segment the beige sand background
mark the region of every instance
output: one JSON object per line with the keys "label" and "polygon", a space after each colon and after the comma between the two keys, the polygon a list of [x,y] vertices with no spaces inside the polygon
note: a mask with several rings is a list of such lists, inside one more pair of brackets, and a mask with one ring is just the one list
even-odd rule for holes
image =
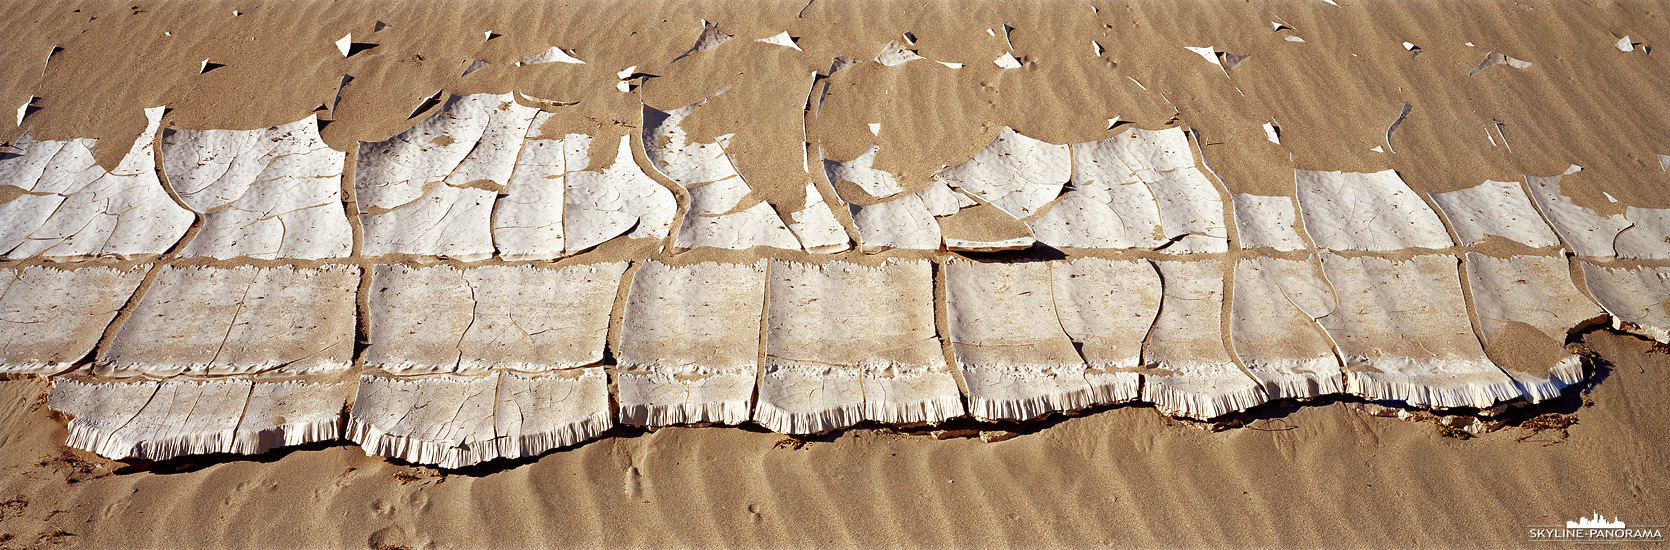
{"label": "beige sand background", "polygon": [[[143,128],[142,107],[169,105],[165,125],[180,128],[257,128],[320,114],[327,142],[342,150],[399,133],[423,99],[437,93],[507,92],[568,104],[545,133],[582,132],[605,138],[638,131],[640,102],[665,110],[713,97],[685,126],[697,138],[735,132],[732,152],[761,200],[797,209],[808,177],[799,167],[808,142],[843,160],[881,144],[877,165],[919,185],[940,167],[964,160],[1006,125],[1055,144],[1103,139],[1112,116],[1150,129],[1178,123],[1200,131],[1206,160],[1233,192],[1292,194],[1292,168],[1367,171],[1395,168],[1417,192],[1440,192],[1584,166],[1561,187],[1589,208],[1670,207],[1670,181],[1655,155],[1670,152],[1670,76],[1663,52],[1620,52],[1612,45],[1623,35],[1646,46],[1670,45],[1669,5],[1600,1],[1496,2],[1038,2],[957,4],[827,0],[771,2],[249,2],[54,2],[9,4],[0,23],[0,103],[8,111],[38,96],[25,126],[38,139],[93,137],[124,145],[100,150],[110,165]],[[627,431],[538,458],[449,473],[366,457],[356,446],[323,445],[253,457],[210,457],[155,464],[123,464],[63,447],[64,421],[47,413],[44,379],[0,381],[0,546],[174,547],[877,546],[1520,546],[1530,525],[1557,525],[1595,510],[1637,524],[1670,524],[1669,358],[1634,338],[1592,332],[1586,342],[1610,362],[1584,408],[1577,394],[1547,409],[1578,416],[1568,440],[1509,429],[1466,442],[1441,436],[1434,425],[1367,416],[1342,403],[1265,406],[1250,427],[1212,433],[1135,406],[1014,427],[1020,436],[993,444],[863,426],[783,449],[778,435],[731,427]],[[818,81],[838,56],[866,60],[908,31],[929,60],[964,64],[859,65]],[[694,44],[706,20],[737,39],[669,64]],[[1205,46],[1253,56],[1226,72],[1182,47]],[[570,50],[587,64],[511,65],[553,45]],[[1533,63],[1525,70],[1499,66],[1467,76],[1491,50]],[[616,91],[617,71],[633,66],[650,77],[633,94]],[[332,43],[347,33],[378,47],[344,59]],[[784,31],[798,38],[802,52],[752,41]],[[1010,48],[1025,67],[1003,71],[991,63]],[[1386,129],[1406,103],[1414,109],[1387,144]],[[1266,142],[1261,124],[1275,120],[1282,128],[1282,144]],[[640,253],[614,245],[576,262]],[[10,144],[26,129],[0,122],[0,142]],[[750,254],[702,251],[688,257],[742,259]],[[1512,149],[1487,141],[1498,122]],[[492,65],[460,77],[476,58]],[[204,58],[223,67],[198,75]]]}

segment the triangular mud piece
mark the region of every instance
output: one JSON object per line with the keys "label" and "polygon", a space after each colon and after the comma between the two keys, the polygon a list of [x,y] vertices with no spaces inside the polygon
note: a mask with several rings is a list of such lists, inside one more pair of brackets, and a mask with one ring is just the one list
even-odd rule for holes
{"label": "triangular mud piece", "polygon": [[221,258],[248,257],[259,259],[318,259],[348,257],[352,248],[352,229],[341,205],[341,184],[346,153],[333,150],[321,140],[316,119],[312,116],[292,123],[258,130],[181,130],[166,132],[161,142],[162,168],[175,195],[191,210],[205,215],[202,228],[180,255]]}
{"label": "triangular mud piece", "polygon": [[[1453,245],[1442,222],[1429,206],[1391,170],[1371,173],[1331,172],[1295,170],[1299,202],[1307,233],[1319,248],[1337,250],[1388,251],[1410,248],[1446,248]],[[1364,213],[1374,214],[1365,220]]]}
{"label": "triangular mud piece", "polygon": [[1020,61],[1010,53],[1006,52],[994,60],[994,64],[1000,68],[1005,69],[1011,69],[1020,68],[1024,65]]}
{"label": "triangular mud piece", "polygon": [[149,264],[130,268],[90,267],[68,270],[44,266],[0,270],[0,373],[49,375],[68,370],[92,351],[110,322],[127,302],[149,269]]}
{"label": "triangular mud piece", "polygon": [[965,414],[954,376],[945,361],[934,326],[933,282],[927,261],[888,262],[874,268],[839,262],[818,265],[771,261],[766,336],[766,362],[753,419],[779,433],[802,434],[820,433],[868,420],[889,423],[936,423]]}
{"label": "triangular mud piece", "polygon": [[17,126],[23,127],[23,121],[31,114],[41,109],[33,104],[41,99],[37,96],[32,96],[29,100],[18,107],[17,114]]}
{"label": "triangular mud piece", "polygon": [[1323,253],[1322,262],[1326,278],[1335,292],[1339,307],[1318,320],[1339,348],[1347,367],[1346,391],[1371,400],[1402,401],[1410,406],[1436,408],[1468,407],[1485,408],[1524,396],[1518,384],[1488,359],[1471,325],[1460,286],[1460,275],[1455,256],[1422,254],[1404,262],[1369,256],[1350,258]]}
{"label": "triangular mud piece", "polygon": [[346,438],[361,445],[368,454],[392,457],[414,463],[449,468],[459,468],[501,458],[524,458],[597,437],[614,425],[610,416],[607,378],[601,366],[542,375],[500,371],[476,377],[449,375],[409,377],[362,376],[349,418]]}
{"label": "triangular mud piece", "polygon": [[1558,237],[1527,198],[1519,183],[1486,181],[1478,186],[1445,193],[1436,193],[1431,195],[1465,247],[1481,243],[1489,236],[1499,236],[1533,247],[1551,247],[1560,245]]}
{"label": "triangular mud piece", "polygon": [[163,266],[130,315],[103,350],[91,369],[96,375],[117,377],[190,375],[195,376],[250,374],[271,371],[292,375],[331,373],[347,369],[353,362],[355,330],[355,304],[360,275],[358,266],[337,264],[313,268],[290,265],[269,268],[244,265],[232,268]]}
{"label": "triangular mud piece", "polygon": [[1496,258],[1469,251],[1464,263],[1481,339],[1488,356],[1520,385],[1528,400],[1534,403],[1559,396],[1562,389],[1585,379],[1581,358],[1564,348],[1568,337],[1579,330],[1605,322],[1606,313],[1577,289],[1570,277],[1568,262],[1561,256],[1514,256],[1510,258]]}
{"label": "triangular mud piece", "polygon": [[1611,327],[1617,330],[1650,338],[1661,343],[1670,344],[1670,268],[1662,267],[1621,265],[1613,267],[1602,266],[1586,262],[1580,262],[1586,287],[1591,295],[1611,317]]}
{"label": "triangular mud piece", "polygon": [[1218,54],[1221,58],[1222,65],[1226,71],[1230,70],[1251,56],[1251,54],[1237,54],[1225,52],[1221,52]]}
{"label": "triangular mud piece", "polygon": [[712,22],[702,20],[703,29],[697,40],[690,49],[672,60],[672,62],[678,61],[694,53],[714,48],[730,40],[733,36],[720,30],[718,26]]}
{"label": "triangular mud piece", "polygon": [[579,59],[574,57],[559,47],[553,46],[542,53],[522,59],[517,66],[552,63],[585,64],[585,62]]}
{"label": "triangular mud piece", "polygon": [[750,420],[758,365],[761,323],[765,297],[766,265],[764,261],[747,264],[702,263],[686,266],[672,266],[650,259],[637,270],[630,287],[620,333],[617,376],[620,422],[628,425],[653,426],[708,423],[737,424]]}
{"label": "triangular mud piece", "polygon": [[93,151],[101,145],[90,139],[59,141],[36,141],[26,132],[0,160],[0,181],[28,192],[0,205],[0,255],[14,259],[40,256],[49,258],[130,257],[162,254],[175,245],[197,218],[170,198],[158,177],[153,142],[165,109],[157,107],[144,110],[148,124],[113,170],[106,171],[96,163]]}
{"label": "triangular mud piece", "polygon": [[77,379],[58,380],[48,398],[49,408],[71,416],[66,444],[115,460],[135,458],[157,461],[183,456],[218,453],[257,454],[276,448],[340,439],[343,409],[354,387],[352,382],[253,381],[246,379],[184,380],[121,382],[90,382]]}
{"label": "triangular mud piece", "polygon": [[1205,420],[1246,409],[1270,400],[1262,383],[1250,376],[1235,363],[1221,328],[1225,266],[1218,260],[1156,262],[1163,282],[1163,297],[1158,315],[1142,349],[1143,374],[1142,400],[1152,403],[1165,414]]}
{"label": "triangular mud piece", "polygon": [[460,76],[466,76],[482,69],[486,68],[491,64],[479,59],[475,59],[464,69]]}
{"label": "triangular mud piece", "polygon": [[924,59],[913,50],[907,49],[905,44],[900,43],[897,39],[885,45],[874,59],[877,62],[884,66],[897,66],[913,60]]}
{"label": "triangular mud piece", "polygon": [[377,265],[373,270],[367,327],[370,344],[362,355],[366,364],[397,375],[444,373],[476,375],[495,369],[538,372],[584,367],[602,362],[611,306],[626,268],[625,261],[550,269],[533,266],[485,266],[463,269],[443,265],[419,268],[402,265]]}
{"label": "triangular mud piece", "polygon": [[1242,259],[1235,264],[1233,301],[1231,313],[1230,336],[1237,354],[1250,373],[1261,383],[1271,399],[1308,399],[1344,391],[1342,365],[1326,332],[1315,320],[1332,312],[1335,306],[1334,295],[1314,260],[1293,260],[1270,257]]}
{"label": "triangular mud piece", "polygon": [[364,255],[411,254],[448,257],[466,261],[485,259],[493,254],[490,220],[493,204],[498,194],[505,190],[528,127],[537,109],[517,104],[510,95],[481,94],[449,98],[439,111],[403,133],[381,143],[361,143],[355,170],[355,184],[364,236]]}
{"label": "triangular mud piece", "polygon": [[755,41],[770,44],[791,48],[800,52],[801,48],[797,44],[798,39],[789,35],[787,30],[776,35],[762,39],[758,39]]}

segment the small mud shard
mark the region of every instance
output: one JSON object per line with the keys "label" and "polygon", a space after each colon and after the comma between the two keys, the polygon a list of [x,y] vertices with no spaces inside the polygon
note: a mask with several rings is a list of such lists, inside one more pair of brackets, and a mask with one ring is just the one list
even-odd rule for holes
{"label": "small mud shard", "polygon": [[1528,67],[1533,63],[1507,56],[1499,52],[1491,51],[1486,56],[1481,62],[1469,72],[1469,76],[1475,75],[1481,71],[1490,67],[1504,64],[1516,69],[1523,69]]}

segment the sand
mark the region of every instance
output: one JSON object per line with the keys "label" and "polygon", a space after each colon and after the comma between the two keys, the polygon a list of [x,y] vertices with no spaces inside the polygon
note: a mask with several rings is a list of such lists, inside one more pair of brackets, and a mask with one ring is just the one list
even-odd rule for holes
{"label": "sand", "polygon": [[[22,126],[0,123],[0,150],[22,136],[128,144],[147,130],[146,109],[166,105],[162,129],[256,129],[319,116],[322,140],[354,162],[359,142],[381,142],[413,125],[412,112],[437,94],[515,93],[517,103],[551,110],[540,135],[589,134],[593,171],[615,158],[620,136],[637,135],[645,107],[668,111],[706,100],[681,126],[695,143],[734,133],[728,148],[754,191],[745,199],[796,212],[812,191],[837,196],[817,172],[818,156],[844,162],[880,145],[873,163],[911,193],[928,186],[932,173],[970,158],[1005,128],[1057,145],[1108,139],[1112,118],[1151,131],[1185,126],[1212,177],[1233,194],[1294,196],[1294,169],[1369,173],[1390,169],[1422,196],[1564,173],[1560,192],[1602,215],[1670,206],[1670,179],[1657,156],[1670,151],[1670,71],[1645,47],[1622,53],[1614,45],[1623,35],[1644,46],[1670,44],[1663,5],[1643,2],[1215,2],[919,4],[822,0],[740,4],[485,2],[392,5],[356,0],[339,2],[63,2],[17,9],[0,23],[0,106],[28,105]],[[1367,416],[1346,399],[1264,405],[1247,426],[1215,433],[1136,404],[1025,423],[975,426],[1020,435],[992,443],[864,424],[799,443],[757,428],[616,428],[598,440],[534,457],[447,472],[373,457],[342,441],[246,457],[216,455],[155,463],[111,461],[64,447],[66,420],[47,411],[44,378],[0,380],[0,546],[188,547],[865,546],[1382,546],[1464,547],[1526,545],[1529,525],[1557,525],[1595,510],[1640,525],[1670,523],[1666,356],[1635,337],[1591,331],[1583,341],[1609,362],[1586,397],[1574,390],[1535,411],[1577,414],[1569,439],[1511,428],[1466,441],[1444,437],[1433,424]],[[1029,232],[983,205],[948,219],[946,237],[990,243]],[[763,257],[826,261],[800,252],[700,249],[664,260],[747,262]],[[615,241],[557,265],[584,265],[652,256],[653,243]],[[922,59],[895,66],[867,63],[831,72],[837,58],[872,59],[891,41],[908,41]],[[555,46],[586,62],[515,66]],[[1476,249],[1495,256],[1543,250],[1489,238]],[[840,258],[859,263],[947,254],[900,251]],[[1252,55],[1233,65],[1209,62],[1185,47]],[[271,267],[271,261],[172,260],[181,265]],[[706,21],[733,39],[697,52]],[[344,58],[333,43],[349,33],[368,49]],[[126,145],[95,150],[105,168],[120,161]],[[758,41],[782,32],[799,48]],[[357,251],[365,245],[360,219],[351,217]],[[125,268],[146,259],[86,261]],[[993,62],[1006,54],[1021,64],[1008,70]],[[1484,66],[1497,56],[1531,63]],[[434,263],[393,254],[380,261]],[[360,255],[337,263],[372,264]]]}
{"label": "sand", "polygon": [[1342,402],[1271,406],[1249,426],[1215,433],[1162,416],[1150,407],[1128,406],[1042,422],[986,427],[1019,431],[1013,439],[986,444],[976,437],[946,439],[863,426],[780,448],[781,435],[734,428],[665,428],[650,432],[618,428],[600,440],[537,457],[447,473],[375,458],[346,443],[279,451],[254,457],[214,456],[131,466],[62,447],[65,429],[44,407],[45,382],[34,379],[0,382],[6,412],[1,425],[0,531],[12,546],[155,547],[437,547],[655,546],[660,547],[1092,546],[1493,547],[1528,545],[1527,526],[1560,524],[1594,510],[1644,524],[1670,515],[1670,454],[1665,448],[1670,412],[1658,404],[1670,387],[1670,357],[1633,338],[1595,332],[1585,342],[1618,363],[1602,371],[1585,408],[1575,393],[1551,409],[1577,415],[1568,438],[1511,428],[1466,441],[1441,436],[1433,424],[1364,415]]}

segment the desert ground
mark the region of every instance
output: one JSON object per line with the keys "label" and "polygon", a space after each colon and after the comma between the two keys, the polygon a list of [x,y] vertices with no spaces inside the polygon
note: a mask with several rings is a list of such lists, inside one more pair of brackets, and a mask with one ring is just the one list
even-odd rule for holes
{"label": "desert ground", "polygon": [[[222,236],[212,217],[228,210],[194,207],[167,155],[155,158],[181,231],[150,253],[23,254],[32,237],[0,259],[0,269],[109,269],[131,274],[158,265],[181,271],[306,270],[349,274],[338,317],[340,365],[184,372],[171,362],[202,351],[201,341],[141,333],[153,303],[116,296],[119,312],[62,340],[86,342],[50,367],[0,364],[0,547],[1531,547],[1531,531],[1601,512],[1637,527],[1670,524],[1670,353],[1646,320],[1664,318],[1667,295],[1640,295],[1646,317],[1620,310],[1593,290],[1603,269],[1670,270],[1670,243],[1640,232],[1670,230],[1669,4],[1587,1],[45,2],[12,6],[0,20],[0,105],[18,106],[16,125],[0,123],[1,163],[47,141],[122,145],[89,147],[91,168],[115,173],[154,135],[158,151],[199,130],[259,131],[308,119],[329,161],[347,164],[326,209],[344,221],[340,255],[306,242],[295,255],[216,255],[249,242]],[[899,423],[843,420],[833,431],[749,416],[716,424],[614,422],[549,451],[442,468],[418,435],[378,447],[385,425],[351,424],[347,403],[325,440],[245,455],[174,448],[161,460],[88,452],[67,414],[52,409],[54,386],[189,378],[305,383],[500,375],[485,359],[466,373],[461,343],[455,372],[380,360],[408,352],[369,318],[398,269],[521,267],[603,270],[607,283],[644,281],[647,265],[918,265],[936,283],[923,294],[873,289],[863,296],[923,312],[941,365],[961,365],[945,279],[966,266],[1115,260],[1176,278],[1176,253],[1223,264],[1260,260],[1402,265],[1439,255],[1461,266],[1449,318],[1507,388],[1542,384],[1556,395],[1499,399],[1372,399],[1360,385],[1292,396],[1181,406],[1161,398],[1063,404],[1037,399],[1016,419],[977,420],[965,373],[955,376],[956,419]],[[658,155],[686,141],[722,145],[732,175],[747,180],[744,197],[713,218],[754,208],[783,213],[793,250],[760,242],[718,244],[723,232],[639,236],[647,214],[578,249],[513,259],[496,240],[485,253],[404,249],[401,232],[374,228],[384,209],[353,169],[463,98],[509,93],[500,110],[538,111],[534,135],[590,137],[573,153],[608,175],[609,161],[650,168],[640,173],[688,218],[702,185],[681,181]],[[1223,213],[1242,205],[1229,197],[1296,197],[1296,174],[1393,172],[1444,245],[1333,246],[1393,210],[1344,214],[1335,238],[1311,221],[1292,248],[1253,247],[1264,234],[1216,220],[1222,233],[1160,234],[1151,250],[1034,245],[1041,213],[1008,206],[1018,198],[967,192],[968,202],[936,222],[931,248],[867,245],[855,212],[880,204],[872,184],[829,177],[863,157],[901,190],[931,187],[948,170],[1013,134],[1063,149],[1067,145],[1172,131]],[[1565,342],[1516,319],[1487,329],[1479,280],[1466,267],[1536,255],[1586,314],[1547,306]],[[1519,222],[1467,239],[1450,203],[1439,201],[1490,182],[1625,224],[1598,238],[1537,201],[1544,242],[1518,236]],[[594,335],[600,360],[572,364],[609,382],[598,397],[608,418],[629,419],[621,378],[634,374],[635,307],[625,286],[596,289]],[[1279,333],[1261,347],[1235,341],[1240,321],[1229,296],[1216,295],[1207,325],[1165,333],[1224,344],[1232,372],[1252,371],[1249,349],[1284,354],[1303,346]],[[828,243],[816,245],[790,213],[832,207]],[[768,360],[770,314],[740,347],[710,354]],[[0,217],[48,194],[0,181]],[[1107,375],[1176,376],[1187,369],[1146,362]],[[447,316],[439,298],[415,297],[406,316]],[[1550,384],[1551,364],[1581,365],[1577,383]],[[450,186],[507,195],[490,177]],[[1073,361],[1099,353],[1056,334]],[[1339,367],[1346,379],[1383,374],[1376,366]],[[161,269],[131,278],[142,289],[160,288]],[[1226,266],[1212,288],[1234,291],[1240,280]],[[1388,311],[1424,295],[1381,295]],[[309,342],[237,342],[258,351]],[[4,353],[57,340],[7,342]]]}

